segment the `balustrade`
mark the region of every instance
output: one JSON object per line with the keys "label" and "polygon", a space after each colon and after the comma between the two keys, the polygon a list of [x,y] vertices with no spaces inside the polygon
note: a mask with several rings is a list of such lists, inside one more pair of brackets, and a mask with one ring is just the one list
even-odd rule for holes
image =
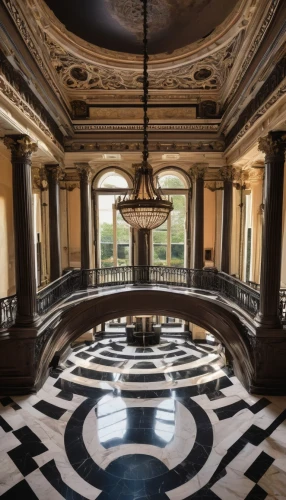
{"label": "balustrade", "polygon": [[[259,309],[260,301],[259,289],[254,288],[252,284],[247,284],[225,273],[212,269],[192,269],[158,266],[126,266],[120,267],[85,270],[71,270],[38,292],[37,297],[37,313],[42,316],[58,303],[77,291],[88,288],[92,288],[131,285],[163,285],[175,287],[182,287],[213,292],[233,302],[253,317]],[[0,299],[0,329],[8,329],[15,321],[17,306],[17,298],[16,295]],[[286,289],[281,289],[280,294],[280,303],[279,310],[281,322],[286,323]]]}

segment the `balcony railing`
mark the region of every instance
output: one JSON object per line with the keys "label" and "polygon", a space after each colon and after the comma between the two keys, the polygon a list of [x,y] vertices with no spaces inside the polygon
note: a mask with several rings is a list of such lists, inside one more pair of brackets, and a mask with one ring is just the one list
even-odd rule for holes
{"label": "balcony railing", "polygon": [[[202,270],[159,266],[126,266],[120,267],[85,270],[74,270],[70,271],[38,292],[37,297],[37,305],[39,316],[47,313],[51,308],[77,291],[92,288],[126,285],[166,285],[208,291],[216,293],[220,296],[229,300],[254,317],[259,309],[260,301],[259,285],[254,287],[242,282],[236,278],[211,268]],[[17,302],[17,296],[0,299],[1,329],[7,329],[15,322]],[[286,288],[280,291],[280,303],[279,308],[281,321],[286,323]]]}

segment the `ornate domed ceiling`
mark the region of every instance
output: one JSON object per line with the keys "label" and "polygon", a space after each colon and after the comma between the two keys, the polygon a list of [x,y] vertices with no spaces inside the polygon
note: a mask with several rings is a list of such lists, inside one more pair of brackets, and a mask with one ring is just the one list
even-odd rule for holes
{"label": "ornate domed ceiling", "polygon": [[[141,54],[142,48],[142,30],[141,26],[142,20],[142,4],[140,0],[80,0],[46,0],[47,4],[57,17],[66,27],[69,31],[88,42],[108,50],[133,54]],[[150,54],[168,53],[206,37],[227,18],[239,0],[149,0],[149,25],[150,39],[149,50]]]}

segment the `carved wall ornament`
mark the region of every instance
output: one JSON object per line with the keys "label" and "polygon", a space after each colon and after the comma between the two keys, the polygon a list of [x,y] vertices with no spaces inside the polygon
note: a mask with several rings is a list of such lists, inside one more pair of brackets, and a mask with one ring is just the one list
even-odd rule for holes
{"label": "carved wall ornament", "polygon": [[12,156],[12,162],[15,161],[30,162],[32,153],[38,151],[38,145],[32,141],[32,139],[27,135],[14,135],[10,136],[4,136],[4,143],[7,148],[11,150]]}
{"label": "carved wall ornament", "polygon": [[[148,127],[150,131],[179,131],[202,132],[212,132],[216,133],[219,129],[220,124],[203,124],[205,123],[199,124],[194,123],[186,124],[154,124],[150,123]],[[87,132],[110,131],[143,131],[143,126],[138,124],[78,124],[74,124],[73,127],[75,132]]]}
{"label": "carved wall ornament", "polygon": [[224,181],[232,181],[235,173],[235,169],[231,166],[224,166],[219,169],[219,173],[221,177]]}
{"label": "carved wall ornament", "polygon": [[286,144],[286,133],[284,132],[281,133],[277,132],[273,132],[262,138],[259,138],[258,145],[258,149],[264,153],[266,161],[269,159],[282,158],[280,157],[284,158],[285,154]]}
{"label": "carved wall ornament", "polygon": [[208,163],[194,163],[192,166],[192,167],[189,172],[190,172],[190,176],[194,181],[198,179],[204,179],[204,177],[208,169],[209,165]]}
{"label": "carved wall ornament", "polygon": [[93,174],[93,170],[88,163],[75,163],[75,166],[80,178],[80,180],[87,182],[90,182]]}
{"label": "carved wall ornament", "polygon": [[63,170],[60,165],[54,164],[48,164],[44,166],[47,174],[47,177],[48,181],[58,182],[64,178],[64,174]]}
{"label": "carved wall ornament", "polygon": [[[77,141],[73,141],[67,140],[65,143],[65,152],[90,152],[94,151],[110,152],[117,151],[115,152],[128,151],[142,151],[142,142],[117,142]],[[153,152],[159,151],[166,152],[170,151],[185,152],[183,151],[192,152],[223,152],[225,148],[224,141],[217,140],[215,141],[195,141],[186,143],[186,142],[149,142],[149,150]]]}
{"label": "carved wall ornament", "polygon": [[[142,90],[142,70],[126,70],[93,64],[89,63],[69,52],[46,35],[46,42],[52,64],[56,71],[61,82],[67,89],[88,91],[97,89],[112,90]],[[239,45],[239,34],[230,43],[216,52],[193,64],[188,63],[177,68],[168,69],[152,70],[149,75],[150,89],[170,90],[181,89],[194,89],[209,90],[221,88],[233,64]]]}
{"label": "carved wall ornament", "polygon": [[34,166],[32,166],[32,183],[33,189],[37,189],[43,191],[47,190],[47,185],[48,187],[46,172],[44,167]]}

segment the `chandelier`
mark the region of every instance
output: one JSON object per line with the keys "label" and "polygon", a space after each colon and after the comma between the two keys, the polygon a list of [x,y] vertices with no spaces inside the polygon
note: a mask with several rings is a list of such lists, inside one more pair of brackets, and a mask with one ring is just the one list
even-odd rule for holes
{"label": "chandelier", "polygon": [[148,0],[141,0],[143,7],[143,77],[143,94],[142,98],[144,115],[143,128],[143,145],[142,162],[139,166],[135,166],[135,177],[133,190],[130,194],[126,194],[123,201],[119,197],[115,206],[120,212],[124,220],[132,227],[138,229],[149,230],[154,229],[162,225],[167,219],[169,214],[173,209],[173,203],[162,196],[160,188],[155,186],[152,166],[148,163],[149,151],[148,128],[149,119],[148,114],[149,81],[148,74],[148,59],[149,59],[147,47],[148,43],[148,19],[147,4]]}

